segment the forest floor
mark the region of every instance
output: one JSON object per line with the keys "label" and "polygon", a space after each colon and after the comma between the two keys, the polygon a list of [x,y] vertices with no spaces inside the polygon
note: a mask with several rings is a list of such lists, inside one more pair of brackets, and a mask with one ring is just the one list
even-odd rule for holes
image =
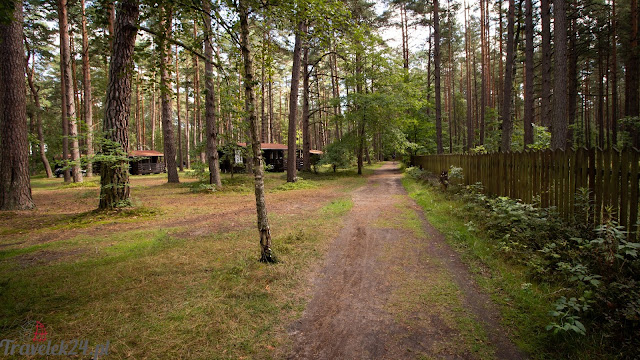
{"label": "forest floor", "polygon": [[293,185],[286,184],[283,174],[266,175],[267,202],[275,251],[281,262],[275,265],[260,264],[252,178],[246,175],[224,176],[224,189],[211,194],[191,193],[192,180],[182,175],[182,184],[166,184],[166,175],[134,176],[131,182],[134,208],[114,213],[95,213],[99,191],[97,179],[80,184],[64,184],[61,179],[36,178],[31,182],[37,210],[0,213],[0,339],[28,339],[32,330],[23,326],[39,321],[46,325],[49,340],[88,339],[90,346],[110,341],[109,358],[195,358],[219,359],[290,358],[367,358],[480,358],[520,359],[524,357],[510,341],[510,331],[501,326],[499,313],[487,295],[478,289],[465,264],[424,217],[422,210],[403,188],[398,163],[369,167],[362,178],[351,171],[300,175],[306,179]]}

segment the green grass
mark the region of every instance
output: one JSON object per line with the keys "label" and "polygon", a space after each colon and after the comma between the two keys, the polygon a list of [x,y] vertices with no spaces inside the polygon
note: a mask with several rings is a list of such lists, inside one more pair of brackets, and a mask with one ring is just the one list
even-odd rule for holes
{"label": "green grass", "polygon": [[526,285],[530,283],[524,269],[508,264],[502,259],[494,245],[493,241],[471,230],[462,210],[464,206],[462,202],[415,180],[405,176],[403,183],[409,194],[423,209],[428,220],[441,232],[445,235],[449,244],[460,253],[475,275],[475,280],[492,298],[500,307],[504,322],[507,328],[515,329],[514,340],[519,347],[537,359],[554,358],[553,353],[548,352],[549,346],[554,342],[549,333],[544,329],[550,320],[547,314],[550,308],[548,295],[555,290],[543,285]]}
{"label": "green grass", "polygon": [[[303,286],[311,264],[320,260],[329,241],[336,236],[342,225],[342,219],[354,205],[348,196],[329,199],[314,212],[303,217],[292,214],[269,213],[274,251],[281,262],[275,265],[259,264],[259,237],[254,225],[248,228],[242,226],[190,235],[191,226],[157,227],[154,222],[175,218],[183,214],[215,214],[215,201],[246,201],[248,206],[253,206],[253,178],[247,175],[223,176],[227,189],[207,196],[213,207],[207,209],[193,208],[189,199],[202,196],[184,191],[180,185],[151,185],[137,180],[162,179],[166,174],[134,177],[134,198],[142,205],[112,213],[88,211],[72,215],[57,215],[60,220],[29,231],[33,234],[57,234],[72,229],[79,229],[72,237],[40,243],[29,242],[5,247],[0,252],[0,338],[18,339],[21,325],[30,319],[45,323],[51,340],[82,338],[93,344],[111,340],[110,358],[193,358],[197,359],[262,358],[282,357],[289,345],[285,327],[303,311],[307,298]],[[324,173],[304,175],[306,181],[318,188],[333,187],[338,195],[346,189],[363,185],[367,178],[354,176],[352,172],[333,176]],[[91,201],[88,191],[66,186],[60,179],[35,179],[39,191],[62,191],[61,197],[76,196],[82,201]],[[268,192],[285,185],[286,179],[277,174],[267,174],[265,182]],[[171,204],[157,207],[144,205],[153,197],[172,198]],[[93,229],[105,225],[114,226],[113,231],[94,234]]]}

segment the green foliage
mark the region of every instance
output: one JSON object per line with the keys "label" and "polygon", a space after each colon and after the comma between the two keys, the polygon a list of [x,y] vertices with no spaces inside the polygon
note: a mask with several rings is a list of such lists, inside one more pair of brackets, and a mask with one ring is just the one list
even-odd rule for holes
{"label": "green foliage", "polygon": [[419,180],[424,180],[426,175],[427,175],[427,172],[417,167],[409,167],[405,169],[406,173],[413,178]]}
{"label": "green foliage", "polygon": [[285,182],[284,184],[280,185],[273,189],[273,191],[287,191],[291,190],[312,189],[317,188],[318,184],[315,182],[303,179],[299,176],[296,182]]}
{"label": "green foliage", "polygon": [[448,171],[448,177],[450,184],[455,185],[460,185],[464,179],[463,169],[462,168],[451,165]]}
{"label": "green foliage", "polygon": [[636,134],[640,134],[640,117],[637,116],[633,117],[630,116],[619,119],[620,132],[619,133],[620,138],[618,146],[621,148],[626,147],[633,146],[633,136],[639,136]]}
{"label": "green foliage", "polygon": [[195,193],[212,193],[216,191],[216,186],[211,184],[200,182],[196,182],[191,184],[190,183],[189,189],[190,187],[190,192]]}
{"label": "green foliage", "polygon": [[532,204],[525,204],[507,197],[491,197],[483,194],[481,186],[467,187],[463,196],[467,201],[466,212],[472,220],[469,224],[470,230],[482,232],[495,240],[495,247],[507,261],[524,267],[531,279],[540,283],[546,283],[560,288],[549,315],[551,319],[546,329],[559,336],[572,334],[584,336],[592,332],[607,339],[606,344],[611,352],[614,347],[618,347],[621,354],[632,354],[640,345],[640,339],[631,335],[640,329],[640,284],[637,280],[640,263],[638,256],[640,243],[629,240],[623,228],[612,220],[594,229],[581,225],[591,209],[588,189],[580,189],[576,195],[575,217],[571,223],[563,222],[553,209],[544,209]]}
{"label": "green foliage", "polygon": [[334,173],[339,168],[347,168],[351,167],[355,160],[354,150],[355,148],[353,140],[349,135],[340,140],[335,141],[327,146],[321,159],[319,165],[330,165],[333,169]]}
{"label": "green foliage", "polygon": [[471,149],[470,148],[470,153],[473,154],[487,154],[488,152],[485,146],[483,145],[479,145],[475,147]]}
{"label": "green foliage", "polygon": [[206,183],[210,180],[209,179],[208,165],[204,163],[198,161],[193,163],[192,163],[191,167],[193,171],[190,174],[190,176],[196,178],[201,183]]}
{"label": "green foliage", "polygon": [[535,151],[549,149],[551,142],[551,133],[547,127],[537,125],[533,124],[534,139],[534,143],[528,146],[528,148]]}

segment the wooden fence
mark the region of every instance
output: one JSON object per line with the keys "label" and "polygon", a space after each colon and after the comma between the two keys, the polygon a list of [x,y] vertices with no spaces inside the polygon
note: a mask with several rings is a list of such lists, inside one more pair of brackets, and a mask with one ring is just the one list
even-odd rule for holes
{"label": "wooden fence", "polygon": [[472,155],[466,154],[452,154],[417,156],[411,156],[411,163],[433,173],[439,174],[453,165],[463,169],[465,185],[481,182],[487,194],[520,199],[526,203],[532,203],[537,195],[542,207],[555,207],[561,216],[569,220],[581,213],[576,211],[576,194],[582,187],[589,190],[591,210],[584,220],[590,224],[597,225],[603,221],[609,212],[629,233],[630,238],[638,238],[639,170],[640,152],[635,149],[625,149],[621,151],[611,149],[605,150],[580,148],[576,150],[550,150],[531,152],[515,152]]}

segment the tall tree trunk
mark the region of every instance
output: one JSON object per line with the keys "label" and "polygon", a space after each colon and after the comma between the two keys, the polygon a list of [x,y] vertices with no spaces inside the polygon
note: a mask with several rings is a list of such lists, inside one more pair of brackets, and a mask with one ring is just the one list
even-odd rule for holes
{"label": "tall tree trunk", "polygon": [[311,135],[309,128],[310,115],[309,112],[309,98],[310,94],[309,79],[310,75],[308,69],[308,57],[309,49],[306,43],[303,49],[303,58],[302,62],[303,74],[303,95],[302,118],[303,153],[303,171],[311,171],[310,160]]}
{"label": "tall tree trunk", "polygon": [[136,105],[135,113],[136,135],[136,150],[142,150],[141,143],[141,128],[140,124],[141,120],[140,107],[140,69],[138,68],[136,79],[136,91],[135,95]]}
{"label": "tall tree trunk", "polygon": [[190,129],[189,122],[190,124],[189,111],[189,86],[188,79],[185,78],[185,146],[186,168],[190,170]]}
{"label": "tall tree trunk", "polygon": [[[205,57],[207,61],[205,61],[205,112],[206,134],[206,151],[208,159],[208,165],[210,173],[209,183],[218,187],[222,187],[220,174],[219,157],[217,148],[218,134],[216,120],[214,79],[213,68],[213,55],[212,30],[211,19],[207,17],[204,22],[205,28]],[[210,13],[211,9],[211,5],[210,0],[203,1],[205,12]]]}
{"label": "tall tree trunk", "polygon": [[513,126],[511,115],[512,89],[513,85],[514,46],[514,34],[515,12],[515,0],[509,0],[509,6],[507,30],[507,39],[506,60],[504,86],[503,95],[504,93],[502,112],[502,128],[501,151],[506,152],[511,150],[511,138]]}
{"label": "tall tree trunk", "polygon": [[114,40],[111,52],[108,83],[103,126],[105,137],[109,142],[102,149],[103,155],[116,157],[115,161],[102,163],[101,172],[101,191],[99,209],[114,209],[128,202],[130,193],[128,163],[126,159],[129,143],[128,133],[133,71],[133,58],[139,12],[138,0],[124,0],[119,2],[118,15],[115,26]]}
{"label": "tall tree trunk", "polygon": [[335,139],[336,141],[340,140],[339,117],[340,119],[341,111],[340,106],[338,102],[339,96],[340,98],[337,70],[337,57],[335,53],[330,55],[331,87],[332,85],[332,97],[335,99],[336,103],[334,107],[335,130]]}
{"label": "tall tree trunk", "polygon": [[471,72],[470,59],[470,37],[469,28],[468,24],[467,19],[468,8],[464,9],[465,13],[465,43],[466,83],[466,108],[467,132],[466,145],[465,147],[468,152],[474,145],[474,132],[472,118],[472,102],[471,79],[470,70]]}
{"label": "tall tree trunk", "polygon": [[409,69],[409,60],[408,37],[408,29],[407,22],[408,24],[406,9],[405,4],[401,3],[400,7],[401,19],[401,31],[403,51],[403,65],[404,69]]}
{"label": "tall tree trunk", "polygon": [[[358,137],[357,162],[358,169],[357,172],[360,176],[362,174],[363,166],[363,160],[365,141],[366,112],[366,107],[362,109],[363,117],[357,125]],[[355,62],[356,84],[356,94],[363,94],[363,83],[364,81],[362,71],[362,65],[361,52],[362,50],[358,48],[355,53]],[[360,106],[359,103],[356,107],[356,110],[360,110]],[[356,45],[360,47],[361,43]]]}
{"label": "tall tree trunk", "polygon": [[[24,77],[25,71],[23,39],[23,21],[22,2],[14,1],[11,15],[11,21],[7,23],[0,23],[0,210],[23,210],[35,208],[31,194],[29,167],[29,149],[26,107],[26,89],[24,85]],[[11,10],[10,4],[6,10]]]}
{"label": "tall tree trunk", "polygon": [[272,143],[277,141],[274,140],[274,120],[273,97],[273,93],[272,89],[273,85],[272,73],[274,73],[270,67],[268,75],[268,105],[269,119],[268,123],[269,129],[268,138],[268,142]]}
{"label": "tall tree trunk", "polygon": [[160,9],[161,17],[160,25],[164,33],[164,38],[160,40],[161,58],[160,66],[161,78],[161,91],[162,117],[164,152],[169,183],[179,183],[179,178],[176,163],[176,152],[171,101],[171,79],[168,68],[170,62],[171,52],[171,48],[167,40],[171,35],[171,30],[172,10],[165,7]]}
{"label": "tall tree trunk", "polygon": [[108,1],[108,6],[107,10],[108,14],[108,21],[109,43],[109,51],[111,54],[113,47],[113,41],[115,34],[114,23],[115,25],[115,0],[113,1]]}
{"label": "tall tree trunk", "polygon": [[481,55],[482,59],[481,66],[481,93],[480,116],[480,137],[479,141],[482,146],[485,140],[485,108],[487,105],[487,73],[488,73],[485,59],[487,55],[485,35],[486,35],[485,24],[485,0],[480,0],[480,6],[481,14],[480,18],[481,38]]}
{"label": "tall tree trunk", "polygon": [[34,105],[36,109],[34,114],[36,123],[36,132],[38,140],[38,148],[41,160],[43,164],[47,177],[52,179],[53,175],[47,156],[46,157],[45,144],[42,122],[42,111],[40,100],[39,87],[35,85],[35,66],[29,69],[29,55],[26,59],[25,66],[25,71],[27,75],[27,79],[29,88],[33,99]]}
{"label": "tall tree trunk", "polygon": [[179,170],[180,172],[184,172],[184,160],[183,156],[182,135],[183,131],[182,128],[181,107],[180,100],[180,90],[179,67],[179,57],[177,44],[175,48],[176,50],[175,72],[176,74],[176,110],[178,127],[177,134]]}
{"label": "tall tree trunk", "polygon": [[86,21],[85,0],[81,0],[82,12],[82,61],[83,81],[84,103],[84,114],[87,131],[86,138],[86,153],[88,161],[87,164],[87,177],[92,177],[93,175],[92,163],[93,151],[93,119],[92,106],[93,102],[92,97],[90,72],[89,55],[88,37]]}
{"label": "tall tree trunk", "polygon": [[[64,182],[71,182],[71,172],[68,167],[69,157],[69,121],[68,117],[66,89],[67,87],[65,83],[66,73],[64,65],[64,54],[63,47],[61,44],[60,49],[60,74],[61,96],[61,112],[62,134],[62,157],[61,161],[65,169],[63,173],[64,177]],[[59,35],[60,39],[62,39],[66,36],[68,45],[68,32],[66,31],[67,27],[66,8],[63,17],[63,12],[61,9],[63,0],[58,0],[57,7],[58,5]]]}
{"label": "tall tree trunk", "polygon": [[[626,101],[625,112],[626,116],[635,117],[640,115],[640,50],[638,42],[638,4],[637,0],[631,0],[630,9],[630,20],[631,27],[629,39],[629,49],[627,62],[626,79],[625,83]],[[636,127],[631,130],[632,144],[636,148],[640,147],[640,135]]]}
{"label": "tall tree trunk", "polygon": [[568,100],[568,115],[567,138],[567,146],[570,147],[573,143],[573,125],[576,121],[578,86],[578,75],[577,71],[578,63],[577,34],[576,35],[577,23],[576,18],[574,15],[571,20],[571,24],[569,28],[569,51],[567,68],[568,84],[567,88]]}
{"label": "tall tree trunk", "polygon": [[306,26],[304,21],[300,21],[297,27],[294,46],[290,96],[289,105],[289,119],[288,140],[287,163],[287,182],[295,182],[297,177],[296,158],[297,112],[299,84],[301,65],[301,58],[302,38],[306,32]]}
{"label": "tall tree trunk", "polygon": [[568,106],[567,85],[568,81],[567,74],[567,28],[566,19],[565,0],[554,0],[554,31],[555,49],[554,53],[555,57],[554,86],[554,115],[553,113],[551,149],[565,149],[568,138],[567,134],[568,128]]}
{"label": "tall tree trunk", "polygon": [[[195,97],[195,101],[196,111],[195,109],[196,118],[197,130],[198,128],[197,136],[198,137],[194,136],[201,145],[203,141],[203,129],[201,117],[201,105],[200,82],[199,58],[196,56],[193,57],[194,67],[194,79]],[[200,161],[205,164],[205,151],[206,147],[202,147],[202,151],[200,153]],[[194,39],[198,39],[197,32],[197,24],[194,20]],[[213,53],[211,52],[211,58]]]}
{"label": "tall tree trunk", "polygon": [[255,195],[256,199],[257,222],[260,238],[261,256],[259,261],[271,263],[276,261],[275,257],[271,249],[271,238],[265,196],[263,173],[264,173],[259,135],[257,127],[256,101],[255,96],[253,67],[249,34],[248,11],[246,0],[239,0],[239,7],[241,34],[241,50],[244,63],[244,72],[245,106],[246,114],[251,136],[254,166]]}
{"label": "tall tree trunk", "polygon": [[617,30],[616,7],[616,0],[612,0],[612,50],[611,72],[612,102],[612,117],[611,121],[612,135],[612,143],[614,147],[617,146],[617,133],[618,127],[617,123],[618,117],[618,91],[617,74],[618,70],[617,59]]}
{"label": "tall tree trunk", "polygon": [[265,71],[266,53],[265,49],[267,45],[266,32],[264,30],[263,35],[261,51],[261,99],[261,142],[266,143],[268,142],[268,120],[265,105],[265,82],[266,84]]}
{"label": "tall tree trunk", "polygon": [[524,97],[525,101],[524,108],[524,147],[527,148],[527,145],[533,144],[534,140],[533,128],[534,108],[534,46],[533,9],[532,0],[526,0],[525,5],[525,35],[526,39],[525,54],[525,82]]}
{"label": "tall tree trunk", "polygon": [[434,73],[435,81],[435,101],[436,123],[436,133],[437,153],[439,154],[443,153],[442,135],[441,94],[440,71],[441,73],[440,64],[440,35],[439,12],[439,0],[433,0],[433,13],[434,35],[434,61],[435,69]]}
{"label": "tall tree trunk", "polygon": [[603,150],[605,142],[604,109],[604,82],[603,78],[605,77],[603,54],[605,50],[604,51],[604,46],[600,46],[598,53],[598,105],[597,114],[598,138],[597,145]]}
{"label": "tall tree trunk", "polygon": [[65,99],[64,103],[68,126],[68,138],[70,139],[71,147],[72,176],[74,182],[82,182],[82,175],[79,163],[80,157],[78,137],[77,116],[74,95],[72,67],[71,60],[70,41],[68,25],[67,4],[67,0],[58,0],[58,4],[60,35],[61,66],[64,79],[64,86],[62,95]]}
{"label": "tall tree trunk", "polygon": [[145,143],[146,144],[146,130],[145,122],[146,124],[145,117],[144,104],[145,100],[144,85],[144,78],[142,75],[140,80],[143,90],[141,97],[140,104],[140,111],[141,117],[140,115],[141,129],[141,149],[144,150],[146,149]]}
{"label": "tall tree trunk", "polygon": [[541,0],[541,12],[542,34],[542,51],[541,55],[542,59],[542,76],[541,99],[541,111],[540,115],[542,125],[548,127],[551,125],[552,114],[551,87],[552,89],[551,68],[551,58],[552,54],[551,47],[551,34],[550,29],[551,25],[550,14],[550,0]]}
{"label": "tall tree trunk", "polygon": [[152,101],[151,108],[151,150],[155,150],[155,144],[156,122],[156,89],[155,84],[156,78],[155,73],[154,71],[153,79],[153,83],[151,92],[152,98],[151,103]]}

